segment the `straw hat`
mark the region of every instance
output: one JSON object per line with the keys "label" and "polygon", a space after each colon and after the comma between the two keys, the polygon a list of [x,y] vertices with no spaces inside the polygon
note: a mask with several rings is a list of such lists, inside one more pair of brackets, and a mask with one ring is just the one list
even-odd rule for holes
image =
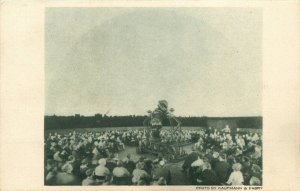
{"label": "straw hat", "polygon": [[252,176],[254,177],[251,177],[250,181],[250,185],[257,186],[261,185],[261,182],[259,178]]}
{"label": "straw hat", "polygon": [[203,165],[204,164],[203,160],[198,157],[198,159],[191,164],[191,167],[199,167]]}
{"label": "straw hat", "polygon": [[164,166],[165,165],[165,161],[163,160],[162,159],[159,163],[160,166]]}

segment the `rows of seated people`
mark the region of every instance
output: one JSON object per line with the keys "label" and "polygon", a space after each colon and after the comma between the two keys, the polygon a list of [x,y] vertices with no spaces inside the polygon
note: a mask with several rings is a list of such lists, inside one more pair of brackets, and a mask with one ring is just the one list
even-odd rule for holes
{"label": "rows of seated people", "polygon": [[[129,155],[122,159],[116,154],[122,150],[126,150],[125,145],[131,145],[138,146],[141,141],[146,140],[147,132],[143,129],[138,130],[109,130],[98,132],[74,132],[66,134],[53,133],[46,136],[45,143],[45,184],[48,185],[142,185],[166,185],[170,184],[172,175],[172,169],[165,165],[168,161],[161,156],[155,160],[141,157],[138,161],[134,161]],[[254,133],[233,133],[225,129],[221,131],[209,129],[207,130],[184,130],[177,136],[182,138],[182,141],[195,141],[192,151],[186,158],[182,166],[184,175],[191,176],[187,184],[208,185],[260,185],[262,180],[262,158],[261,135]],[[169,133],[168,130],[162,130],[161,137],[167,137]]]}
{"label": "rows of seated people", "polygon": [[184,172],[191,176],[192,184],[201,185],[253,185],[260,186],[262,183],[262,143],[261,136],[257,133],[232,133],[227,129],[223,129],[221,132],[214,129],[202,133],[198,141],[194,145],[193,152],[187,156],[182,167]]}

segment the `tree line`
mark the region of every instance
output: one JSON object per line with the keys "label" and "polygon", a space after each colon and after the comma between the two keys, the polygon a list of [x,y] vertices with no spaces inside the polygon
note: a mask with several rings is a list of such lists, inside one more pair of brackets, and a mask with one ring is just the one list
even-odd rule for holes
{"label": "tree line", "polygon": [[[53,115],[44,117],[44,125],[45,129],[61,129],[84,128],[90,128],[113,127],[126,127],[143,126],[143,122],[147,116],[134,115],[122,116],[109,116],[100,114],[96,114],[93,116],[84,116],[77,114],[72,116],[59,116]],[[238,127],[241,128],[262,128],[262,117],[204,117],[206,116],[200,117],[193,117],[190,116],[186,117],[176,117],[182,122],[182,126],[201,127],[207,127],[208,123],[208,120],[225,120],[229,119],[231,120],[235,120]],[[164,126],[170,126],[170,121],[166,120],[162,122]]]}

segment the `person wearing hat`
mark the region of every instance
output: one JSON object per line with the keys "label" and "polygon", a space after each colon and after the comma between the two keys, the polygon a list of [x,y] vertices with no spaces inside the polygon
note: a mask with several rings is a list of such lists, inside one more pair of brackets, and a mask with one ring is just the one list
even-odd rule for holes
{"label": "person wearing hat", "polygon": [[141,181],[141,179],[145,180],[150,178],[149,174],[144,170],[143,169],[143,165],[141,163],[137,163],[136,165],[136,169],[134,169],[132,175],[133,175],[132,182],[132,183],[136,185],[137,183],[138,185],[139,181]]}
{"label": "person wearing hat", "polygon": [[254,177],[251,177],[250,181],[250,185],[253,186],[261,186],[261,182],[259,178],[252,176]]}
{"label": "person wearing hat", "polygon": [[109,170],[106,166],[106,159],[103,158],[98,161],[99,165],[95,168],[95,176],[96,180],[100,181],[101,182],[106,181],[110,179],[110,176],[111,174]]}
{"label": "person wearing hat", "polygon": [[56,176],[56,184],[54,185],[79,185],[80,183],[80,182],[76,176],[72,173],[73,169],[72,165],[68,163],[67,163],[63,165],[61,169],[62,172],[59,172]]}
{"label": "person wearing hat", "polygon": [[199,158],[198,156],[197,160],[193,161],[193,162],[190,167],[188,172],[193,184],[197,184],[196,180],[200,173],[201,173],[204,162],[202,159],[203,158],[203,154],[201,153],[199,153]]}
{"label": "person wearing hat", "polygon": [[129,185],[129,180],[130,174],[128,170],[123,166],[123,162],[120,160],[117,161],[117,166],[114,168],[112,172],[113,176],[113,184],[118,185]]}
{"label": "person wearing hat", "polygon": [[200,167],[205,163],[203,161],[199,156],[198,159],[194,161],[191,165],[191,167]]}
{"label": "person wearing hat", "polygon": [[182,170],[183,172],[187,172],[187,171],[190,167],[193,162],[198,159],[199,155],[199,152],[194,150],[193,151],[192,153],[191,153],[186,157],[182,166]]}
{"label": "person wearing hat", "polygon": [[157,177],[158,179],[162,177],[165,179],[167,184],[169,185],[171,180],[171,173],[168,167],[167,169],[165,166],[165,162],[166,161],[162,160],[158,162],[160,163],[159,164],[157,168],[153,169],[153,176]]}

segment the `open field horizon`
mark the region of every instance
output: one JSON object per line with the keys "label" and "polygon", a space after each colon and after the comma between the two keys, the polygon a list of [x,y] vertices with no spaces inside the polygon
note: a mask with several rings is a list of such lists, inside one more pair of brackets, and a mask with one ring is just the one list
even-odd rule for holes
{"label": "open field horizon", "polygon": [[[143,129],[147,129],[147,127],[141,126],[138,126],[134,127],[104,127],[86,128],[80,128],[62,129],[45,129],[45,134],[51,133],[55,133],[55,132],[64,134],[66,133],[73,132],[74,130],[78,132],[91,132],[115,130],[132,130]],[[261,133],[262,133],[262,129],[257,129],[245,128],[243,129],[239,129],[240,132]],[[204,127],[181,127],[181,129],[186,130],[198,130],[206,128]],[[163,129],[167,129],[171,127],[168,127],[164,126]]]}

